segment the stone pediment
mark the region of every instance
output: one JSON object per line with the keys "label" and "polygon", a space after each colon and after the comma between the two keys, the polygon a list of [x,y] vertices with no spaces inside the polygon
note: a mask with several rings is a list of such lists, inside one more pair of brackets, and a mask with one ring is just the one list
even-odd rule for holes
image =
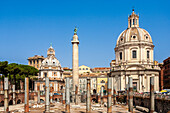
{"label": "stone pediment", "polygon": [[138,65],[134,64],[134,65],[127,66],[126,69],[127,70],[145,70],[145,67],[141,66],[143,65]]}

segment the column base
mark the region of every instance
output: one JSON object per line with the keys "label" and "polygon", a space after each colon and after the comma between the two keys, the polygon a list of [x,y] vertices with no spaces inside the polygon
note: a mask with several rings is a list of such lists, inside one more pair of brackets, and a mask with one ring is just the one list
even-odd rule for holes
{"label": "column base", "polygon": [[50,113],[50,111],[45,111],[42,113]]}
{"label": "column base", "polygon": [[42,112],[45,113],[50,113],[50,110],[49,112],[47,111]]}

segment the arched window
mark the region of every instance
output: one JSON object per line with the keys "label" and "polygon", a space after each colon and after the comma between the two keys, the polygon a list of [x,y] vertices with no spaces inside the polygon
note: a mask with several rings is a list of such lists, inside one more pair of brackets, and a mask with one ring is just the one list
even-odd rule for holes
{"label": "arched window", "polygon": [[133,41],[137,40],[137,35],[131,35],[131,40]]}
{"label": "arched window", "polygon": [[133,19],[133,25],[135,25],[135,19]]}
{"label": "arched window", "polygon": [[101,83],[105,83],[104,79],[103,81],[102,79]]}
{"label": "arched window", "polygon": [[150,56],[149,53],[150,55],[150,51],[147,51],[147,58],[151,57]]}
{"label": "arched window", "polygon": [[121,37],[121,41],[123,41],[123,37]]}
{"label": "arched window", "polygon": [[52,52],[54,51],[50,51],[50,54],[54,53]]}
{"label": "arched window", "polygon": [[146,39],[148,39],[148,36],[146,36]]}
{"label": "arched window", "polygon": [[137,37],[134,35],[133,38],[134,39]]}
{"label": "arched window", "polygon": [[136,50],[133,50],[132,53],[132,58],[137,58],[137,55],[136,52],[137,54]]}
{"label": "arched window", "polygon": [[122,52],[119,53],[120,59],[121,61],[122,59]]}
{"label": "arched window", "polygon": [[131,18],[130,20],[130,28],[131,26]]}

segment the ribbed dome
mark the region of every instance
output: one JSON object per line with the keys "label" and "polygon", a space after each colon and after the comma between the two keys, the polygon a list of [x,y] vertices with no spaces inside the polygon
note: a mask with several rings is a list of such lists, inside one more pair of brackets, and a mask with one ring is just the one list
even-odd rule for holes
{"label": "ribbed dome", "polygon": [[153,50],[154,46],[152,42],[152,39],[149,33],[145,30],[139,27],[139,15],[136,15],[134,11],[134,9],[132,13],[128,18],[128,28],[121,33],[118,38],[117,41],[115,49],[116,61],[116,65],[123,64],[123,65],[140,64],[152,64],[153,62]]}
{"label": "ribbed dome", "polygon": [[121,33],[118,38],[116,46],[120,45],[121,44],[132,42],[147,42],[152,43],[152,40],[150,34],[145,30],[141,28],[137,27],[131,27],[129,28],[128,28]]}
{"label": "ribbed dome", "polygon": [[53,45],[51,45],[47,52],[47,58],[44,59],[42,63],[41,68],[46,67],[57,67],[61,68],[61,65],[59,61],[55,56],[55,51],[53,47],[51,46]]}

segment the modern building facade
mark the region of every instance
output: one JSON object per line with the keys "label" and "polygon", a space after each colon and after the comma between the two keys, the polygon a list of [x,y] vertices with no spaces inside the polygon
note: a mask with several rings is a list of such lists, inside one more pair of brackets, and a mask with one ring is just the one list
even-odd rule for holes
{"label": "modern building facade", "polygon": [[134,91],[143,92],[149,92],[150,90],[150,77],[154,76],[155,85],[155,91],[159,91],[159,73],[160,69],[158,65],[154,65],[154,47],[151,36],[146,30],[139,27],[139,15],[135,14],[134,9],[132,13],[128,18],[128,28],[121,33],[118,38],[117,41],[115,49],[114,48],[115,52],[116,60],[110,63],[111,69],[111,75],[113,78],[113,84],[116,88],[117,92],[118,91],[126,90],[128,82],[128,78],[131,77],[133,78],[133,87]]}

